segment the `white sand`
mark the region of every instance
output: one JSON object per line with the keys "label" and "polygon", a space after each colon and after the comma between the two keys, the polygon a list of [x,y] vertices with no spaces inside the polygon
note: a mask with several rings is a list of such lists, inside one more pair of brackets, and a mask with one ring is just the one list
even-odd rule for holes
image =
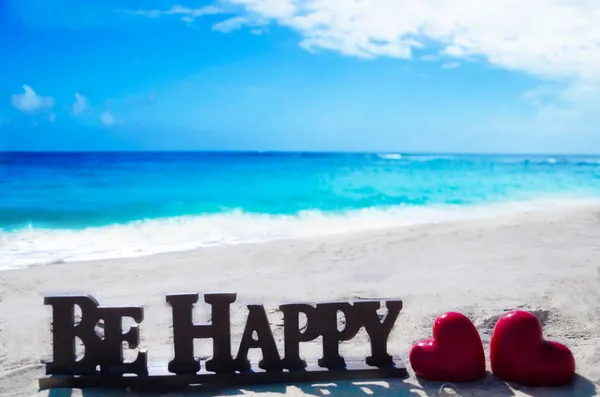
{"label": "white sand", "polygon": [[[534,389],[508,385],[492,377],[483,382],[440,390],[440,384],[417,381],[413,376],[406,382],[394,381],[365,386],[342,382],[326,387],[309,385],[269,386],[223,391],[221,395],[328,395],[320,389],[327,389],[331,396],[436,396],[440,395],[481,396],[543,395],[588,397],[600,391],[600,205],[508,216],[497,219],[433,225],[341,236],[207,249],[198,251],[132,259],[66,264],[0,272],[0,394],[8,396],[48,395],[49,391],[37,392],[37,380],[43,373],[42,359],[50,358],[50,309],[42,304],[44,294],[85,292],[93,294],[103,305],[144,304],[146,318],[141,327],[143,347],[149,348],[149,362],[167,362],[171,357],[170,310],[164,301],[165,294],[173,292],[238,292],[238,300],[233,306],[232,323],[235,352],[245,320],[247,303],[264,302],[274,327],[278,344],[282,347],[279,313],[274,310],[277,304],[301,300],[318,301],[363,298],[402,298],[405,306],[390,337],[388,350],[407,361],[410,348],[415,341],[430,336],[433,319],[443,311],[458,310],[469,316],[478,327],[486,348],[496,319],[507,310],[517,308],[535,311],[543,321],[546,334],[563,342],[573,350],[577,363],[578,379],[571,387],[557,389]],[[342,346],[342,354],[358,356],[368,353],[368,343],[363,333]],[[300,349],[305,358],[319,358],[321,345],[315,341]],[[208,306],[200,302],[197,308],[197,322],[207,321]],[[51,396],[80,396],[80,390],[53,392]],[[109,396],[126,394],[86,391],[85,396]]]}

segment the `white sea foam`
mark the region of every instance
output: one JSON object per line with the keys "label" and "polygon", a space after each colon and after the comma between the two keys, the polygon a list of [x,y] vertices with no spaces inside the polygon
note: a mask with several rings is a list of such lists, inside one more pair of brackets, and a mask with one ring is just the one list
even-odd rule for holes
{"label": "white sea foam", "polygon": [[230,213],[149,220],[81,230],[58,230],[29,228],[10,232],[0,232],[0,269],[7,269],[66,262],[142,256],[195,249],[205,247],[246,243],[257,243],[276,240],[353,232],[419,224],[494,217],[505,214],[596,203],[597,199],[553,199],[475,206],[413,207],[398,206],[385,209],[375,208],[351,211],[341,214],[334,214],[317,211],[307,211],[295,216],[252,214],[236,211]]}
{"label": "white sea foam", "polygon": [[403,156],[401,154],[393,153],[388,153],[386,154],[378,154],[378,157],[382,159],[389,160],[401,160]]}
{"label": "white sea foam", "polygon": [[378,154],[378,157],[385,160],[402,160],[418,162],[424,162],[440,160],[451,160],[455,158],[454,156],[444,155],[404,155],[397,153],[386,153],[382,154]]}
{"label": "white sea foam", "polygon": [[452,160],[456,158],[457,157],[446,155],[409,155],[404,157],[407,160],[417,162],[425,162],[441,160]]}
{"label": "white sea foam", "polygon": [[[585,158],[579,157],[571,157],[557,158],[553,157],[519,156],[508,156],[506,157],[500,157],[495,161],[511,164],[529,163],[538,164],[566,164],[589,165],[600,165],[600,158],[596,157]],[[409,162],[426,162],[442,160],[462,159],[459,157],[448,155],[403,155],[396,153],[381,153],[376,155],[381,159],[386,160],[401,160]]]}

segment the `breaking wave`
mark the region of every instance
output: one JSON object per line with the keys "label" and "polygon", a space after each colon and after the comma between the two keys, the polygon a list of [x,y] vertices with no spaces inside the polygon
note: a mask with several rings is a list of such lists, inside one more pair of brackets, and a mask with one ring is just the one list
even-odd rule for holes
{"label": "breaking wave", "polygon": [[549,199],[496,204],[461,206],[397,206],[385,208],[372,208],[342,212],[305,211],[295,215],[268,215],[239,211],[198,216],[188,216],[146,220],[100,227],[93,227],[80,230],[29,228],[0,232],[0,269],[16,268],[66,262],[133,257],[219,246],[338,234],[421,224],[494,217],[506,214],[564,207],[598,202],[594,199]]}

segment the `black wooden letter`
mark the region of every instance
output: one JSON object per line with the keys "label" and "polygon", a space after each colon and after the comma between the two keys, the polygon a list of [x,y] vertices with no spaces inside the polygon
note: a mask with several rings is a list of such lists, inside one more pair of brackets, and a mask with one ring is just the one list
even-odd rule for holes
{"label": "black wooden letter", "polygon": [[[130,348],[135,349],[139,343],[139,327],[135,325],[126,333],[122,333],[122,317],[131,317],[139,324],[143,319],[143,309],[139,307],[101,307],[92,296],[51,296],[45,298],[44,303],[53,307],[53,362],[45,364],[47,374],[60,375],[87,375],[96,373],[96,367],[100,366],[102,373],[116,375],[121,375],[127,373],[134,373],[140,375],[147,374],[146,352],[140,352],[133,363],[123,363],[123,341],[128,342]],[[76,337],[80,339],[84,346],[85,352],[82,360],[76,361]],[[104,338],[99,337],[96,333],[95,327],[100,320],[104,320]],[[74,316],[75,304],[81,308],[81,320],[76,325]]]}
{"label": "black wooden letter", "polygon": [[[345,360],[339,353],[339,341],[347,341],[353,338],[358,332],[362,325],[355,314],[353,306],[348,302],[333,302],[331,303],[325,303],[317,304],[316,310],[317,314],[313,321],[319,322],[320,333],[323,338],[323,358],[318,360],[318,365],[330,369],[345,369]],[[338,331],[337,316],[337,312],[342,312],[345,318],[345,325],[343,330]]]}
{"label": "black wooden letter", "polygon": [[[316,308],[310,304],[300,303],[295,304],[284,304],[279,306],[280,311],[283,311],[284,331],[285,355],[283,361],[283,367],[291,371],[298,370],[303,370],[306,366],[306,362],[300,358],[299,351],[299,343],[311,341],[315,339],[320,335],[319,331],[319,327],[315,318]],[[305,331],[301,332],[299,325],[299,313],[304,313],[307,318],[307,325]]]}
{"label": "black wooden letter", "polygon": [[128,331],[124,333],[122,327],[122,319],[126,317],[132,318],[138,324],[142,322],[144,317],[142,307],[99,307],[101,317],[104,321],[104,332],[103,347],[99,353],[100,359],[101,372],[108,374],[118,374],[133,373],[139,375],[144,375],[148,373],[147,366],[147,352],[139,352],[135,360],[129,363],[124,363],[123,350],[123,342],[127,342],[130,349],[134,349],[138,347],[139,343],[139,325],[132,325]]}
{"label": "black wooden letter", "polygon": [[401,300],[391,300],[386,302],[386,306],[388,311],[383,321],[380,321],[377,312],[381,307],[380,301],[363,301],[354,303],[355,312],[364,326],[370,339],[371,347],[371,356],[366,358],[366,364],[371,366],[382,367],[393,365],[393,359],[387,352],[387,342],[389,335],[400,312],[403,305]]}
{"label": "black wooden letter", "polygon": [[[251,366],[247,356],[250,348],[260,348],[264,359],[259,362],[258,367],[268,371],[280,371],[282,368],[282,364],[267,316],[265,311],[263,305],[248,305],[249,312],[246,324],[236,359],[236,364],[237,370],[241,372],[250,370]],[[257,335],[257,339],[252,338],[255,331]]]}
{"label": "black wooden letter", "polygon": [[[50,375],[82,375],[95,373],[98,362],[98,352],[100,348],[101,340],[94,331],[99,318],[98,302],[90,295],[85,296],[49,296],[44,298],[44,304],[52,306],[52,318],[53,361],[46,364],[46,373]],[[82,360],[76,361],[76,336],[80,339],[86,349]],[[75,325],[75,304],[81,308],[81,321]]]}
{"label": "black wooden letter", "polygon": [[213,358],[206,362],[206,370],[218,373],[230,373],[235,371],[235,363],[231,355],[230,318],[230,304],[236,300],[236,293],[212,294],[204,295],[204,301],[212,306],[212,325],[194,325],[192,319],[193,306],[198,300],[199,294],[177,294],[167,295],[166,300],[172,307],[173,319],[173,330],[175,357],[168,365],[169,372],[180,374],[192,374],[198,372],[201,364],[194,358],[193,343],[194,339],[207,338],[213,338]]}

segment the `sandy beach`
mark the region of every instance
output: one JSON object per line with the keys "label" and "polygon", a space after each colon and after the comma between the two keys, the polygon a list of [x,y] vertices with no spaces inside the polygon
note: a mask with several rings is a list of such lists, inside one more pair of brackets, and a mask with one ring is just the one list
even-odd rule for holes
{"label": "sandy beach", "polygon": [[[145,318],[141,326],[142,347],[149,349],[149,362],[167,362],[172,356],[170,309],[165,302],[165,294],[175,292],[237,292],[239,298],[232,306],[232,338],[236,347],[245,323],[248,303],[265,303],[278,345],[282,351],[281,317],[275,309],[280,302],[401,298],[405,303],[388,343],[390,353],[401,355],[412,376],[406,381],[378,382],[366,384],[343,382],[322,386],[309,384],[257,387],[197,393],[201,395],[388,396],[572,396],[585,397],[600,394],[600,205],[587,205],[574,208],[507,215],[495,219],[475,220],[325,237],[211,248],[201,250],[129,259],[63,264],[0,272],[0,394],[8,396],[97,396],[134,395],[118,392],[68,390],[38,392],[37,379],[45,372],[40,360],[51,358],[50,308],[43,306],[43,295],[55,293],[90,293],[104,305],[145,305]],[[571,348],[577,361],[577,379],[570,387],[556,389],[536,389],[507,384],[490,375],[485,381],[462,385],[444,385],[416,380],[408,364],[408,354],[413,342],[431,336],[432,320],[445,311],[460,311],[472,319],[481,334],[486,350],[496,318],[514,308],[534,311],[542,321],[546,336],[561,341]],[[366,336],[362,331],[355,339],[342,345],[342,355],[362,356],[369,351]],[[319,358],[321,346],[318,340],[301,347],[304,358]],[[209,306],[199,302],[196,310],[197,322],[208,321]],[[211,355],[203,341],[197,355]]]}

